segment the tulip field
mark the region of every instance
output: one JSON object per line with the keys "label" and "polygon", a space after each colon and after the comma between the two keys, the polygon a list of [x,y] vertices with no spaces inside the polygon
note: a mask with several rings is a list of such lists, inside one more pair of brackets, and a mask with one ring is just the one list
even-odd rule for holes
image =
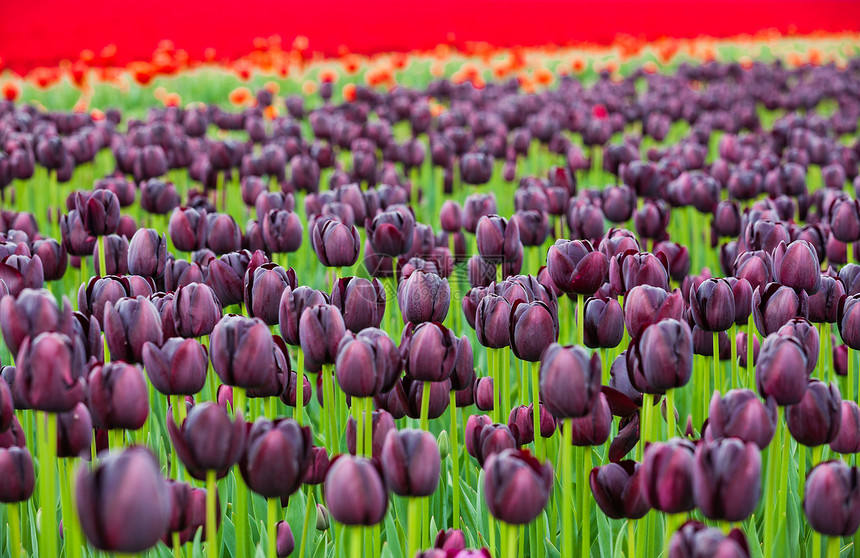
{"label": "tulip field", "polygon": [[91,57],[25,75],[0,75],[0,558],[272,558],[289,556],[323,558],[815,558],[860,557],[860,172],[860,34],[644,41],[629,36],[606,48],[495,48],[485,45],[377,55],[313,56],[305,42],[267,44],[236,61],[192,60],[165,42],[150,61],[115,67]]}

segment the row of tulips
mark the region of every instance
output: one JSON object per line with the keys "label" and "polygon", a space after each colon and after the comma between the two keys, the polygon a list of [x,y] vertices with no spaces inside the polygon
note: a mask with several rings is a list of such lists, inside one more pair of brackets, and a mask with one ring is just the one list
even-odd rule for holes
{"label": "row of tulips", "polygon": [[[618,82],[604,77],[588,89],[570,79],[537,96],[520,93],[515,83],[475,87],[439,81],[422,90],[358,91],[355,102],[333,105],[327,97],[285,100],[291,117],[267,121],[258,110],[282,100],[263,90],[257,108],[232,114],[217,108],[153,109],[146,121],[41,113],[29,106],[0,105],[0,176],[7,208],[0,212],[0,324],[9,360],[0,380],[0,492],[8,555],[83,556],[98,550],[124,553],[299,556],[667,556],[838,555],[860,525],[860,489],[852,461],[860,449],[858,382],[860,267],[852,262],[860,232],[860,203],[845,190],[858,189],[858,147],[841,141],[855,132],[860,105],[850,94],[860,66],[790,69],[767,64],[686,66],[673,75],[639,73]],[[427,99],[447,103],[435,117]]]}

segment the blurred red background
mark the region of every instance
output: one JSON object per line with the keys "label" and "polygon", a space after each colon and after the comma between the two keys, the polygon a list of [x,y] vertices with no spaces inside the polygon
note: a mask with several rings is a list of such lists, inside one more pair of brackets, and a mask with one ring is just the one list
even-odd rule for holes
{"label": "blurred red background", "polygon": [[429,49],[443,41],[461,45],[469,41],[485,41],[498,46],[557,44],[576,42],[610,43],[619,32],[651,40],[663,37],[692,37],[702,34],[720,38],[773,28],[783,33],[807,34],[819,30],[833,32],[860,30],[860,2],[848,0],[568,0],[339,0],[317,1],[212,0],[202,1],[153,0],[133,3],[127,0],[92,0],[82,3],[52,0],[1,0],[0,5],[0,55],[4,65],[22,73],[37,66],[54,65],[64,59],[76,59],[84,48],[98,52],[109,43],[117,46],[116,63],[149,59],[160,39],[170,39],[193,58],[202,58],[205,48],[214,47],[219,58],[236,58],[251,50],[254,38],[280,34],[287,49],[296,35],[308,36],[311,49],[333,55],[343,44],[356,53]]}

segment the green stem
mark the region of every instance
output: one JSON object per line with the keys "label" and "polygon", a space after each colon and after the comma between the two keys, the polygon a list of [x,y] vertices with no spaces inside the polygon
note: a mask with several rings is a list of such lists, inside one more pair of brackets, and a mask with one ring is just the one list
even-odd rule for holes
{"label": "green stem", "polygon": [[373,428],[372,420],[373,416],[372,414],[373,406],[372,398],[367,397],[364,401],[364,411],[365,415],[364,422],[365,433],[364,440],[365,446],[364,450],[365,454],[368,458],[372,458],[372,450]]}
{"label": "green stem", "polygon": [[737,337],[737,325],[733,323],[730,329],[730,340],[729,338],[731,357],[731,376],[732,388],[740,388],[738,373],[738,365],[736,337]]}
{"label": "green stem", "polygon": [[846,393],[844,397],[848,400],[853,401],[855,400],[855,372],[856,374],[855,366],[854,351],[849,349],[847,356],[847,386]]}
{"label": "green stem", "polygon": [[246,534],[248,525],[248,494],[247,487],[241,475],[235,475],[236,488],[234,522],[236,533],[236,558],[244,558],[247,554],[247,540],[248,538]]}
{"label": "green stem", "polygon": [[431,382],[425,381],[422,388],[422,396],[420,412],[420,428],[425,431],[429,431],[429,406],[430,400]]}
{"label": "green stem", "polygon": [[674,402],[675,398],[675,390],[669,388],[666,395],[666,413],[668,428],[667,440],[676,436],[676,422]]}
{"label": "green stem", "polygon": [[805,481],[807,467],[806,462],[806,446],[802,444],[798,443],[798,467],[799,471],[798,480],[798,490],[801,503],[804,497]]}
{"label": "green stem", "polygon": [[301,427],[303,424],[303,411],[304,404],[303,397],[304,375],[304,361],[303,352],[299,346],[297,352],[296,383],[295,417],[295,419]]}
{"label": "green stem", "polygon": [[635,549],[636,547],[634,533],[635,530],[633,520],[629,519],[627,521],[627,532],[628,554],[627,558],[635,558]]}
{"label": "green stem", "polygon": [[544,441],[541,435],[540,425],[541,421],[540,414],[539,370],[539,362],[530,363],[531,368],[532,382],[533,421],[535,453],[536,457],[540,460],[544,460]]}
{"label": "green stem", "polygon": [[363,398],[354,398],[353,400],[352,415],[355,422],[355,440],[356,456],[364,456],[364,430],[364,423],[365,419],[363,409],[364,403]]}
{"label": "green stem", "polygon": [[[714,389],[719,389],[724,392],[725,391],[722,387],[719,352],[719,332],[714,331],[712,336],[713,344],[713,353],[712,357],[713,361],[713,379]],[[706,383],[705,388],[705,408],[707,409],[709,404],[708,400],[711,394],[710,385]]]}
{"label": "green stem", "polygon": [[267,553],[268,558],[276,558],[277,526],[276,528],[277,518],[277,509],[278,501],[274,498],[267,498],[267,524],[268,528],[267,533],[268,542]]}
{"label": "green stem", "polygon": [[177,531],[172,534],[172,538],[173,554],[174,558],[181,558],[182,555],[181,550],[181,543],[180,532]]}
{"label": "green stem", "polygon": [[840,554],[840,537],[827,537],[827,543],[826,552],[825,554],[826,558],[839,558]]}
{"label": "green stem", "polygon": [[[362,549],[363,547],[361,538],[362,530],[361,526],[355,526],[351,528],[351,554],[352,558],[360,558],[362,554]],[[412,189],[417,191],[417,184]]]}
{"label": "green stem", "polygon": [[233,405],[234,417],[244,417],[245,413],[246,392],[245,388],[235,386],[232,388],[233,394]]}
{"label": "green stem", "polygon": [[116,451],[120,450],[123,446],[123,430],[119,429],[113,429],[109,431],[109,445],[111,451]]}
{"label": "green stem", "polygon": [[583,295],[577,294],[577,313],[575,318],[577,327],[577,338],[576,343],[584,347],[585,346],[584,337],[584,299]]}
{"label": "green stem", "polygon": [[57,424],[57,415],[53,413],[40,413],[43,418],[43,424],[38,424],[37,429],[42,435],[39,465],[39,479],[41,491],[40,505],[42,510],[40,535],[39,554],[46,556],[58,556],[57,547],[56,505],[55,479]]}
{"label": "green stem", "polygon": [[752,312],[749,314],[747,326],[747,355],[746,378],[746,383],[745,387],[751,386],[753,381],[754,359],[754,347],[755,331]]}
{"label": "green stem", "polygon": [[407,556],[415,556],[419,549],[418,546],[421,535],[421,519],[420,515],[421,511],[420,499],[411,496],[408,501],[408,517]]}
{"label": "green stem", "polygon": [[453,486],[453,529],[459,529],[460,521],[460,492],[459,469],[459,439],[456,400],[456,392],[452,390],[450,393],[450,401],[449,406],[451,423],[450,427],[449,438],[451,445],[452,472]]}
{"label": "green stem", "polygon": [[19,558],[21,554],[21,536],[20,529],[19,502],[6,504],[7,514],[11,536],[11,546],[12,558]]}
{"label": "green stem", "polygon": [[310,486],[306,485],[304,488],[307,493],[307,497],[305,500],[305,512],[304,514],[302,531],[300,535],[301,539],[300,546],[299,557],[305,557],[305,552],[306,544],[308,537],[307,535],[308,531],[310,515],[311,510],[315,508],[313,493]]}
{"label": "green stem", "polygon": [[821,547],[822,545],[821,534],[813,530],[812,535],[812,558],[821,558]]}
{"label": "green stem", "polygon": [[561,437],[562,451],[562,476],[567,480],[563,484],[562,519],[563,530],[562,532],[563,548],[562,555],[570,556],[574,556],[573,535],[574,530],[573,523],[573,497],[571,493],[571,489],[574,483],[573,479],[572,448],[571,438],[573,427],[573,422],[572,418],[565,418],[564,432]]}
{"label": "green stem", "polygon": [[217,541],[216,504],[216,471],[210,470],[206,472],[206,488],[207,492],[206,497],[206,546],[208,558],[217,558],[218,554]]}
{"label": "green stem", "polygon": [[590,446],[583,447],[583,463],[580,482],[582,483],[582,523],[583,527],[582,532],[582,548],[581,557],[586,558],[590,557],[591,540],[591,516],[590,512],[591,496],[590,492],[587,488],[589,483],[589,477],[592,466],[592,450]]}

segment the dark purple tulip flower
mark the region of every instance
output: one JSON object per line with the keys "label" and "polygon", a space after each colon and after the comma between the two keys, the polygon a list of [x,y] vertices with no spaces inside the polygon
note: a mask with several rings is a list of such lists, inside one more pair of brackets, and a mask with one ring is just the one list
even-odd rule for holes
{"label": "dark purple tulip flower", "polygon": [[[612,416],[607,399],[603,393],[598,393],[592,408],[586,415],[570,419],[572,427],[570,435],[564,432],[564,439],[570,439],[573,445],[581,447],[603,445],[607,440],[611,432]],[[565,425],[563,423],[560,428],[564,429]]]}
{"label": "dark purple tulip flower", "polygon": [[62,215],[59,222],[62,241],[65,248],[69,254],[77,256],[88,256],[93,253],[93,249],[97,241],[96,237],[91,235],[85,228],[83,218],[77,210],[71,210],[66,214]]}
{"label": "dark purple tulip flower", "polygon": [[9,293],[3,293],[17,297],[23,289],[27,288],[34,289],[41,289],[44,283],[44,271],[42,262],[38,255],[31,257],[24,255],[20,255],[13,254],[7,256],[0,261],[0,279],[5,285]]}
{"label": "dark purple tulip flower", "polygon": [[175,248],[180,251],[185,252],[191,252],[202,249],[206,243],[206,214],[205,210],[198,210],[192,207],[181,207],[173,210],[170,217],[168,225],[168,233]]}
{"label": "dark purple tulip flower", "polygon": [[129,242],[124,236],[120,236],[115,234],[104,236],[105,260],[105,269],[104,274],[100,268],[100,245],[96,244],[92,255],[96,274],[100,276],[105,275],[128,275],[128,254]]}
{"label": "dark purple tulip flower", "polygon": [[0,298],[0,325],[5,343],[13,357],[18,354],[18,350],[26,337],[34,338],[39,334],[45,332],[58,332],[71,336],[73,332],[72,313],[70,304],[67,298],[63,297],[63,304],[61,308],[52,294],[46,290],[23,289],[17,297],[7,295]]}
{"label": "dark purple tulip flower", "polygon": [[518,249],[521,245],[519,228],[516,221],[510,221],[497,215],[482,216],[478,223],[475,233],[477,249],[483,259],[495,263],[516,259]]}
{"label": "dark purple tulip flower", "polygon": [[740,279],[733,277],[728,277],[725,279],[731,285],[733,294],[735,313],[735,318],[734,323],[740,326],[748,323],[748,319],[752,311],[752,299],[753,291],[749,282],[745,279]]}
{"label": "dark purple tulip flower", "polygon": [[761,496],[761,459],[760,450],[755,444],[734,438],[724,438],[716,441],[699,444],[695,453],[695,465],[693,469],[693,493],[696,505],[708,519],[733,522],[742,521],[751,515],[755,509]]}
{"label": "dark purple tulip flower", "polygon": [[425,322],[413,327],[411,323],[404,331],[400,346],[400,350],[405,364],[405,371],[410,378],[419,382],[442,382],[446,380],[452,375],[457,359],[459,341],[451,330],[436,322]]}
{"label": "dark purple tulip flower", "polygon": [[549,411],[557,418],[575,418],[587,415],[595,403],[600,390],[601,372],[601,364],[597,353],[589,357],[586,350],[577,346],[564,346],[554,343],[545,350],[541,359],[540,372],[540,393]]}
{"label": "dark purple tulip flower", "polygon": [[492,176],[493,170],[493,158],[483,153],[476,152],[474,153],[467,153],[462,156],[459,167],[461,179],[465,184],[476,185],[487,184]]}
{"label": "dark purple tulip flower", "polygon": [[830,443],[831,450],[843,454],[854,454],[860,452],[860,409],[856,403],[852,401],[842,401],[840,423],[837,435]]}
{"label": "dark purple tulip flower", "polygon": [[206,246],[216,254],[226,254],[241,249],[241,232],[240,228],[231,215],[220,213],[208,213],[205,215],[206,225]]}
{"label": "dark purple tulip flower", "polygon": [[557,341],[559,328],[557,316],[553,310],[543,302],[539,301],[528,302],[516,301],[513,306],[510,315],[510,340],[511,348],[517,358],[530,362],[538,362],[546,348]]}
{"label": "dark purple tulip flower", "polygon": [[13,394],[7,381],[2,377],[0,377],[0,432],[6,431],[12,426],[15,409]]}
{"label": "dark purple tulip flower", "polygon": [[250,489],[265,498],[287,498],[301,487],[306,472],[312,461],[312,442],[310,428],[300,426],[294,419],[284,419],[273,421],[260,418],[251,426],[247,436],[246,449],[239,464],[242,476]]}
{"label": "dark purple tulip flower", "polygon": [[87,406],[79,402],[72,410],[64,413],[59,413],[57,417],[57,454],[58,458],[90,457],[90,451],[93,440],[93,421]]}
{"label": "dark purple tulip flower", "polygon": [[193,477],[204,481],[207,471],[216,471],[218,478],[223,478],[242,455],[245,450],[246,427],[240,416],[235,421],[231,419],[228,412],[212,402],[205,402],[193,406],[184,422],[179,426],[174,422],[172,413],[168,414],[168,432],[177,455]]}
{"label": "dark purple tulip flower", "polygon": [[265,384],[274,368],[273,343],[271,333],[265,323],[261,319],[228,314],[217,323],[210,337],[210,357],[214,370],[225,385],[246,388],[253,388]]}
{"label": "dark purple tulip flower", "polygon": [[774,437],[777,421],[777,409],[775,401],[769,397],[764,404],[752,390],[744,389],[729,390],[723,397],[718,391],[712,396],[709,409],[707,432],[709,438],[715,440],[732,437],[756,444],[762,451]]}
{"label": "dark purple tulip flower", "polygon": [[505,298],[495,294],[488,294],[481,299],[477,307],[475,318],[475,329],[479,343],[488,348],[502,348],[510,345],[510,332],[511,306]]}
{"label": "dark purple tulip flower", "polygon": [[857,467],[850,467],[841,461],[830,461],[816,465],[806,477],[803,505],[804,514],[812,528],[821,534],[834,537],[852,536],[860,526],[860,472]]}
{"label": "dark purple tulip flower", "polygon": [[324,293],[302,285],[294,289],[290,288],[284,289],[279,302],[279,326],[281,335],[288,344],[295,346],[300,346],[300,332],[299,325],[302,314],[305,308],[329,303],[329,297]]}
{"label": "dark purple tulip flower", "polygon": [[665,319],[672,319],[681,320],[683,315],[684,307],[681,291],[676,289],[669,293],[664,289],[647,285],[641,285],[631,289],[625,297],[624,304],[624,318],[628,333],[634,338],[638,337],[649,324]]}
{"label": "dark purple tulip flower", "polygon": [[339,344],[346,331],[344,320],[338,308],[327,304],[304,308],[298,325],[301,332],[300,344],[305,357],[306,370],[316,371],[326,364],[333,364],[336,360]]}
{"label": "dark purple tulip flower", "polygon": [[617,463],[610,463],[604,466],[592,469],[589,476],[589,481],[592,493],[600,509],[611,519],[638,519],[645,516],[650,509],[648,502],[642,489],[642,477],[640,464],[630,460],[625,460]]}
{"label": "dark purple tulip flower", "polygon": [[90,235],[97,237],[115,233],[119,225],[120,211],[120,204],[116,195],[109,190],[99,189],[94,191],[86,198],[79,193],[75,195],[75,206],[83,221],[84,227]]}
{"label": "dark purple tulip flower", "polygon": [[129,243],[128,256],[128,268],[130,273],[156,279],[160,278],[164,272],[166,261],[166,241],[164,236],[159,234],[155,229],[139,229],[134,235]]}
{"label": "dark purple tulip flower", "polygon": [[595,250],[589,241],[574,240],[570,241],[559,239],[549,250],[547,257],[547,269],[556,288],[568,294],[593,295],[600,287],[606,279],[609,268],[609,263],[605,255]]}
{"label": "dark purple tulip flower", "polygon": [[[350,397],[371,397],[381,393],[395,381],[400,369],[400,358],[398,353],[393,360],[389,349],[395,348],[389,338],[389,343],[377,342],[370,330],[366,330],[357,336],[347,332],[342,338],[338,347],[335,369],[339,386]],[[379,329],[378,337],[387,339],[387,335]]]}
{"label": "dark purple tulip flower", "polygon": [[516,438],[508,426],[499,424],[494,424],[488,415],[471,415],[467,421],[465,432],[465,441],[468,453],[478,461],[481,467],[492,454],[508,449],[516,449]]}
{"label": "dark purple tulip flower", "polygon": [[667,513],[681,513],[690,511],[696,506],[693,495],[695,459],[693,444],[687,440],[676,438],[666,442],[653,443],[646,447],[642,467],[642,480],[644,493],[652,508]]}
{"label": "dark purple tulip flower", "polygon": [[473,389],[474,399],[474,403],[478,410],[485,411],[491,411],[494,409],[495,401],[493,377],[479,377],[475,379]]}
{"label": "dark purple tulip flower", "polygon": [[327,267],[350,267],[357,261],[361,247],[359,233],[355,226],[348,226],[335,219],[322,217],[312,223],[311,244],[320,262]]}
{"label": "dark purple tulip flower", "polygon": [[149,414],[149,403],[146,382],[143,372],[139,366],[117,361],[93,367],[88,377],[88,406],[92,413],[93,424],[100,429],[118,429],[137,430],[143,426]]}
{"label": "dark purple tulip flower", "polygon": [[148,376],[153,386],[161,393],[168,395],[192,395],[198,392],[204,387],[208,365],[208,355],[205,347],[194,339],[170,338],[160,347],[153,343],[148,342],[144,344],[143,353],[143,362]]}
{"label": "dark purple tulip flower", "polygon": [[366,219],[365,226],[368,239],[374,251],[379,254],[390,257],[397,257],[408,252],[411,248],[414,237],[413,232],[415,225],[415,219],[410,210],[403,208],[390,210],[380,213],[371,219]]}
{"label": "dark purple tulip flower", "polygon": [[331,303],[341,311],[346,328],[355,333],[367,328],[375,328],[380,325],[385,311],[386,297],[384,289],[379,281],[375,278],[369,280],[358,277],[343,277],[338,279],[332,291],[331,298]]}
{"label": "dark purple tulip flower", "polygon": [[778,330],[777,334],[791,336],[797,339],[804,348],[807,358],[807,374],[811,375],[815,369],[818,363],[819,353],[819,334],[816,327],[804,318],[794,318],[788,322]]}
{"label": "dark purple tulip flower", "polygon": [[63,244],[52,238],[34,241],[32,249],[33,255],[38,257],[42,263],[44,280],[51,281],[62,279],[65,274],[68,263],[68,255]]}
{"label": "dark purple tulip flower", "polygon": [[325,498],[329,512],[336,521],[345,525],[357,525],[372,526],[383,520],[388,506],[388,496],[380,471],[371,460],[349,456],[340,456],[332,462],[326,475],[325,485]]}
{"label": "dark purple tulip flower", "polygon": [[693,350],[692,332],[686,322],[670,319],[664,319],[645,328],[641,335],[635,339],[627,354],[627,368],[631,383],[636,389],[645,393],[661,394],[667,390],[685,386],[692,376]]}
{"label": "dark purple tulip flower", "polygon": [[135,298],[127,297],[121,299],[115,303],[107,301],[104,312],[104,334],[112,358],[132,363],[138,363],[142,362],[143,345],[148,341],[160,346],[163,341],[163,334],[161,326],[161,317],[153,303],[145,297],[139,296]]}
{"label": "dark purple tulip flower", "polygon": [[7,504],[13,504],[27,500],[33,493],[35,486],[35,474],[32,457],[26,447],[10,446],[12,447],[0,447],[0,502]]}
{"label": "dark purple tulip flower", "polygon": [[822,274],[820,288],[818,292],[808,298],[809,320],[814,323],[834,323],[837,321],[839,300],[845,292],[845,288],[842,282],[828,275]]}
{"label": "dark purple tulip flower", "polygon": [[798,290],[804,290],[809,295],[813,295],[819,290],[821,282],[821,271],[817,253],[814,247],[809,242],[802,240],[796,240],[787,245],[782,241],[773,252],[773,269],[775,281],[783,285]]}
{"label": "dark purple tulip flower", "polygon": [[42,411],[58,413],[69,411],[78,403],[83,401],[85,393],[84,382],[84,350],[83,345],[65,335],[57,333],[42,333],[33,338],[25,338],[17,355],[15,378],[12,386],[13,394],[17,393],[30,408]]}
{"label": "dark purple tulip flower", "polygon": [[438,484],[441,465],[439,449],[435,439],[431,433],[413,429],[406,429],[399,431],[391,431],[385,441],[380,458],[386,484],[391,491],[400,496],[425,497],[433,494]]}
{"label": "dark purple tulip flower", "polygon": [[258,266],[249,266],[244,279],[244,302],[250,316],[260,318],[269,326],[278,324],[279,315],[278,306],[283,293],[286,288],[296,288],[295,272],[292,268],[286,269],[274,263],[265,263]]}
{"label": "dark purple tulip flower", "polygon": [[526,450],[509,449],[492,455],[485,461],[484,494],[488,509],[494,517],[511,525],[524,525],[529,523],[539,515],[547,505],[553,482],[553,473],[551,465],[547,462],[542,464]]}
{"label": "dark purple tulip flower", "polygon": [[771,334],[764,340],[756,365],[756,383],[759,394],[765,397],[773,397],[778,405],[792,405],[798,403],[802,400],[806,390],[808,377],[807,368],[807,356],[804,348],[798,340],[792,337],[775,334]]}
{"label": "dark purple tulip flower", "polygon": [[277,534],[276,537],[276,553],[279,558],[286,558],[291,555],[295,548],[295,542],[289,523],[286,521],[279,521],[276,525]]}
{"label": "dark purple tulip flower", "polygon": [[398,300],[402,313],[404,322],[419,324],[425,322],[443,322],[447,316],[450,304],[450,287],[447,280],[434,273],[427,273],[417,270],[401,283],[398,288]]}
{"label": "dark purple tulip flower", "polygon": [[497,213],[497,206],[495,198],[493,194],[472,194],[466,198],[463,210],[463,227],[469,232],[475,234],[479,220],[484,216],[492,215]]}
{"label": "dark purple tulip flower", "polygon": [[173,301],[173,313],[175,329],[179,336],[187,338],[197,338],[211,334],[216,325],[222,317],[222,309],[221,304],[213,289],[206,284],[196,283],[191,283],[180,287],[176,290]]}
{"label": "dark purple tulip flower", "polygon": [[734,297],[732,288],[726,280],[712,278],[701,283],[690,295],[690,306],[696,325],[705,331],[716,332],[728,330],[735,321],[736,314],[734,304]]}
{"label": "dark purple tulip flower", "polygon": [[262,221],[263,238],[267,249],[274,253],[289,253],[297,251],[301,245],[303,230],[299,217],[293,212],[286,209],[273,209],[266,214]]}
{"label": "dark purple tulip flower", "polygon": [[844,294],[839,300],[837,308],[837,323],[842,340],[849,347],[856,350],[860,347],[860,303],[860,294],[848,296]]}
{"label": "dark purple tulip flower", "polygon": [[812,447],[831,443],[836,437],[840,430],[842,415],[842,399],[838,389],[835,384],[826,384],[816,379],[809,379],[805,394],[799,403],[786,407],[785,416],[789,431],[796,441],[801,444]]}
{"label": "dark purple tulip flower", "polygon": [[860,240],[860,201],[844,197],[835,201],[829,209],[830,223],[831,232],[835,238],[841,242],[848,243],[852,243]]}
{"label": "dark purple tulip flower", "polygon": [[624,332],[624,313],[621,306],[616,299],[609,298],[590,297],[584,304],[584,318],[583,329],[585,345],[590,348],[615,348],[621,343]]}
{"label": "dark purple tulip flower", "polygon": [[92,470],[82,469],[78,475],[76,490],[76,505],[81,527],[89,542],[96,548],[104,551],[126,553],[142,552],[156,545],[167,530],[171,519],[172,496],[167,483],[161,475],[158,461],[146,447],[135,446],[120,453],[112,453],[101,458]]}
{"label": "dark purple tulip flower", "polygon": [[727,536],[720,529],[710,528],[696,521],[688,521],[671,536],[668,558],[696,558],[701,557],[738,558],[750,558],[750,553],[747,541],[741,529],[733,529]]}
{"label": "dark purple tulip flower", "polygon": [[315,446],[311,448],[311,462],[306,471],[303,483],[311,485],[317,485],[324,482],[330,463],[328,455],[324,447],[317,447]]}
{"label": "dark purple tulip flower", "polygon": [[669,265],[668,267],[670,278],[676,281],[681,281],[688,275],[691,265],[690,256],[687,247],[680,244],[668,241],[664,241],[656,244],[653,249],[654,254],[662,253],[665,257]]}
{"label": "dark purple tulip flower", "polygon": [[668,261],[664,253],[660,252],[656,254],[629,251],[624,253],[618,254],[609,261],[609,280],[613,294],[625,295],[636,286],[648,285],[669,291]]}
{"label": "dark purple tulip flower", "polygon": [[797,317],[807,318],[808,313],[808,296],[805,291],[798,292],[789,287],[783,286],[777,283],[771,283],[764,287],[756,288],[753,294],[753,318],[757,329],[762,336],[767,336],[777,331],[791,319]]}

